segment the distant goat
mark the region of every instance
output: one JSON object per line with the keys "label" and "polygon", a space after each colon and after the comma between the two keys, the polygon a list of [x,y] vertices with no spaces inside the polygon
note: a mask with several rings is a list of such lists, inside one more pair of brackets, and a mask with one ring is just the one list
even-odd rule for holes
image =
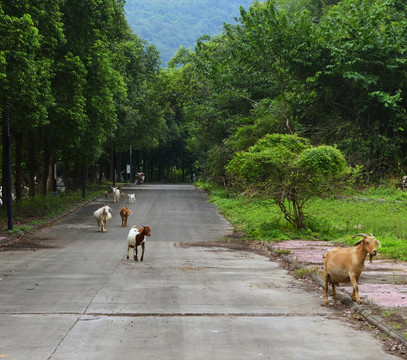
{"label": "distant goat", "polygon": [[128,234],[128,239],[127,237],[128,244],[127,255],[127,259],[129,259],[129,254],[130,248],[133,248],[133,252],[134,258],[135,261],[139,261],[138,260],[137,254],[138,256],[137,246],[141,245],[142,249],[142,254],[140,260],[140,261],[144,261],[143,260],[145,249],[145,243],[146,241],[145,236],[149,236],[149,238],[151,234],[151,230],[148,225],[144,225],[139,229],[138,230],[136,225],[134,225],[130,230]]}
{"label": "distant goat", "polygon": [[98,232],[100,231],[102,232],[106,232],[106,225],[108,221],[112,218],[112,214],[111,213],[112,209],[108,206],[106,205],[100,208],[93,213],[93,217],[94,217],[98,224]]}
{"label": "distant goat", "polygon": [[120,192],[121,200],[123,201],[125,196],[124,192]]}
{"label": "distant goat", "polygon": [[357,302],[358,304],[362,303],[358,291],[358,280],[365,266],[365,260],[368,253],[370,256],[370,263],[372,260],[373,256],[377,255],[376,244],[380,247],[380,244],[378,240],[374,238],[373,234],[368,235],[361,233],[352,237],[362,236],[364,238],[354,245],[355,246],[344,248],[338,247],[330,250],[323,255],[324,261],[325,298],[325,304],[329,304],[328,297],[328,283],[332,283],[332,288],[333,298],[337,300],[337,296],[335,286],[341,283],[351,282],[353,286],[352,300]]}
{"label": "distant goat", "polygon": [[121,194],[120,195],[120,190],[118,188],[114,187],[112,187],[113,194],[114,200],[114,202],[118,202],[120,198]]}
{"label": "distant goat", "polygon": [[104,195],[107,200],[108,197],[108,190],[107,192],[106,190]]}
{"label": "distant goat", "polygon": [[129,203],[135,203],[136,201],[135,195],[133,192],[132,194],[128,194],[128,197]]}
{"label": "distant goat", "polygon": [[127,222],[128,216],[132,214],[132,212],[128,207],[124,207],[120,210],[120,214],[122,221],[122,225],[123,227],[127,227]]}

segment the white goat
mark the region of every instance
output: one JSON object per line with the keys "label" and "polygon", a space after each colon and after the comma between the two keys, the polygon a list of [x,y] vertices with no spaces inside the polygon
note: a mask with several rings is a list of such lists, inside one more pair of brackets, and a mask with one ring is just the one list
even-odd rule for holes
{"label": "white goat", "polygon": [[112,187],[113,194],[114,200],[114,202],[118,202],[120,198],[121,194],[119,189],[115,187]]}
{"label": "white goat", "polygon": [[112,209],[107,205],[105,205],[100,208],[93,213],[93,217],[94,217],[98,224],[98,232],[100,231],[102,232],[106,232],[106,225],[108,221],[112,218],[112,214],[111,213]]}
{"label": "white goat", "polygon": [[132,194],[128,194],[128,197],[129,203],[135,203],[136,201],[135,195],[133,192]]}

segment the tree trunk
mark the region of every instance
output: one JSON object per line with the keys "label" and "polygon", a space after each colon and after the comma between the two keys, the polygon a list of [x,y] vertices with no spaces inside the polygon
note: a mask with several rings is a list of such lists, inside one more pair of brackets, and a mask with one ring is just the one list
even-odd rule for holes
{"label": "tree trunk", "polygon": [[68,163],[64,163],[63,166],[62,175],[63,173],[64,184],[66,192],[68,192],[72,190],[72,177],[70,165]]}
{"label": "tree trunk", "polygon": [[47,151],[44,152],[43,161],[43,167],[42,171],[43,173],[41,183],[41,193],[42,195],[46,195],[47,193],[47,186],[49,170],[49,162],[50,160],[49,155]]}
{"label": "tree trunk", "polygon": [[121,158],[122,154],[121,152],[117,152],[116,155],[116,167],[117,171],[116,176],[116,182],[121,182]]}
{"label": "tree trunk", "polygon": [[34,197],[36,194],[35,174],[36,160],[35,153],[36,155],[36,148],[34,139],[32,138],[29,142],[28,160],[29,186],[29,197]]}
{"label": "tree trunk", "polygon": [[22,198],[22,151],[23,135],[20,131],[14,135],[15,141],[15,180],[14,178],[15,184],[15,190],[16,200],[21,200]]}
{"label": "tree trunk", "polygon": [[114,168],[115,161],[114,158],[114,152],[112,149],[111,156],[111,161],[110,174],[109,179],[113,180],[115,175]]}
{"label": "tree trunk", "polygon": [[53,191],[55,189],[53,188],[54,182],[54,175],[55,177],[54,170],[54,163],[55,159],[54,155],[51,155],[49,160],[48,173],[48,180],[49,178],[48,185],[48,189],[49,191]]}
{"label": "tree trunk", "polygon": [[6,148],[5,143],[6,145],[5,136],[5,131],[4,127],[5,127],[4,123],[5,123],[6,112],[5,108],[3,108],[2,117],[2,166],[2,194],[2,198],[3,206],[7,206],[7,195],[6,191],[7,187],[5,172],[6,166]]}

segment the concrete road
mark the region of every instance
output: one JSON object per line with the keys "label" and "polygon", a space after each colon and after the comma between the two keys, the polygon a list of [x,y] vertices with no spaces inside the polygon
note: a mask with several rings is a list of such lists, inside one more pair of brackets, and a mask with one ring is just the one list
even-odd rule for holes
{"label": "concrete road", "polygon": [[[263,256],[247,251],[237,251],[215,246],[210,247],[192,246],[194,242],[215,240],[231,232],[231,227],[218,213],[202,192],[192,186],[162,185],[144,184],[134,189],[124,189],[126,193],[136,192],[137,204],[125,202],[114,203],[111,194],[108,200],[102,198],[83,207],[76,212],[34,234],[33,238],[48,248],[31,251],[0,252],[0,359],[34,360],[169,359],[173,360],[290,359],[395,359],[382,351],[380,343],[368,334],[354,329],[329,308],[322,306],[323,300],[307,290],[276,263]],[[121,227],[119,211],[124,204],[135,212],[129,219],[129,225],[148,223],[152,229],[152,235],[147,241],[145,257],[142,263],[126,258],[128,228]],[[98,233],[96,223],[92,217],[93,211],[107,202],[113,208],[113,218],[108,224],[106,233]]]}

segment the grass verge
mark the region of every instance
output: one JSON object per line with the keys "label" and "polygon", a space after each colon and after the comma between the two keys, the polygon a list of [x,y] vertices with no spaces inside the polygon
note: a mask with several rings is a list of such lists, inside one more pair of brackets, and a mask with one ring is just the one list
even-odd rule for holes
{"label": "grass verge", "polygon": [[35,227],[44,224],[53,218],[61,214],[75,206],[83,202],[103,195],[108,186],[102,184],[96,185],[88,186],[85,193],[85,197],[82,196],[82,190],[66,193],[62,193],[58,196],[48,195],[37,195],[31,198],[26,198],[20,201],[13,202],[13,229],[8,231],[8,223],[7,210],[5,206],[0,208],[0,231],[3,235],[10,234],[15,234],[22,235],[30,231]]}
{"label": "grass verge", "polygon": [[234,226],[235,231],[244,232],[246,239],[275,242],[292,239],[324,240],[351,245],[356,241],[351,237],[358,233],[372,233],[380,241],[382,246],[380,253],[386,257],[407,261],[407,193],[396,189],[377,189],[373,188],[357,193],[353,192],[348,194],[324,199],[314,198],[309,201],[306,206],[306,211],[309,221],[307,230],[301,232],[292,227],[285,219],[279,208],[270,201],[263,201],[255,199],[248,199],[237,194],[232,194],[223,189],[215,189],[206,183],[197,185],[208,191],[210,195],[210,201],[216,204],[221,212]]}

